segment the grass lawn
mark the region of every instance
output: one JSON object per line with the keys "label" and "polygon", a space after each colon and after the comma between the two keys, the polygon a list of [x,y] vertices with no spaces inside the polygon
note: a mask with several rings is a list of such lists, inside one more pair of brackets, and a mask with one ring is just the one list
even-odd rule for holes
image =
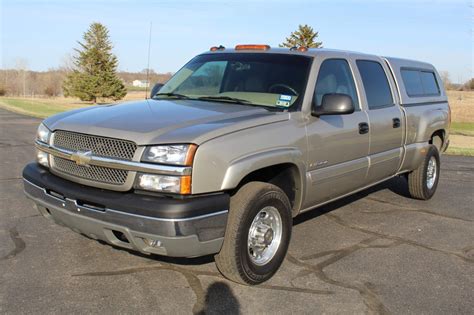
{"label": "grass lawn", "polygon": [[474,123],[470,122],[452,122],[450,132],[451,130],[451,134],[460,135],[470,136],[474,136]]}
{"label": "grass lawn", "polygon": [[62,112],[69,110],[90,106],[90,104],[82,103],[71,101],[67,102],[54,100],[42,99],[30,99],[4,98],[0,98],[0,107],[11,111],[36,117],[43,118]]}
{"label": "grass lawn", "polygon": [[151,88],[140,87],[132,86],[128,86],[126,87],[127,91],[149,91],[150,89]]}
{"label": "grass lawn", "polygon": [[464,148],[452,147],[450,146],[446,152],[445,153],[445,154],[450,155],[455,155],[470,156],[474,157],[474,149],[472,148]]}

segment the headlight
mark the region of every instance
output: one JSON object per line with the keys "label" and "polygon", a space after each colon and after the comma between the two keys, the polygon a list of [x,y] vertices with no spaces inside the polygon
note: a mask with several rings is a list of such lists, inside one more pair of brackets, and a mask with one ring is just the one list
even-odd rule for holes
{"label": "headlight", "polygon": [[165,164],[181,165],[188,166],[192,165],[192,164],[197,146],[193,144],[182,144],[180,145],[167,145],[151,146],[146,149],[143,155],[142,161]]}
{"label": "headlight", "polygon": [[191,176],[173,176],[150,174],[139,174],[138,179],[136,183],[136,188],[145,190],[161,192],[169,193],[184,194],[191,194]]}
{"label": "headlight", "polygon": [[47,143],[49,142],[50,135],[51,133],[49,129],[42,123],[41,123],[38,128],[37,130],[36,139],[42,142]]}

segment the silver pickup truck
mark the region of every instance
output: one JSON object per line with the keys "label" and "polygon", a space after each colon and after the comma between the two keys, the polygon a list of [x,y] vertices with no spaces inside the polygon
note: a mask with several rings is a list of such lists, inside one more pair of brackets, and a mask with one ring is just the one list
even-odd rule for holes
{"label": "silver pickup truck", "polygon": [[214,254],[217,267],[226,278],[245,284],[258,284],[270,278],[279,268],[287,252],[292,228],[292,218],[306,211],[359,191],[396,176],[405,176],[412,198],[430,199],[436,191],[440,172],[440,153],[448,147],[450,110],[440,77],[434,67],[428,63],[343,51],[299,48],[285,49],[271,48],[266,45],[239,45],[232,49],[214,47],[192,59],[165,84],[156,86],[150,99],[114,105],[88,107],[56,115],[47,119],[39,126],[36,139],[37,161],[26,166],[23,172],[25,193],[36,205],[43,216],[89,237],[143,253],[182,257],[191,257]]}

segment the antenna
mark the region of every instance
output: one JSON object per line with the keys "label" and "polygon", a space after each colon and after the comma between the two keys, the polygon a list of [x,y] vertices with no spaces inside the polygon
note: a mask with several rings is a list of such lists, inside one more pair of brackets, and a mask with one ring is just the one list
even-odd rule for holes
{"label": "antenna", "polygon": [[152,22],[150,22],[149,35],[148,49],[148,53],[146,75],[145,94],[145,99],[148,99],[148,87],[150,84],[149,78],[150,64],[150,60],[151,44],[152,26]]}

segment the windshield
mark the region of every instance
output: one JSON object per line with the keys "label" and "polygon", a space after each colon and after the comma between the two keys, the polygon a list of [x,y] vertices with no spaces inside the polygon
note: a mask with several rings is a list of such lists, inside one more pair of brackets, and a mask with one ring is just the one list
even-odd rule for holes
{"label": "windshield", "polygon": [[197,56],[176,73],[160,90],[153,98],[170,98],[174,97],[234,103],[238,104],[267,106],[286,109],[292,107],[298,107],[302,100],[312,59],[311,57],[294,55],[259,53],[234,53],[228,54],[220,53],[218,54],[209,54]]}

